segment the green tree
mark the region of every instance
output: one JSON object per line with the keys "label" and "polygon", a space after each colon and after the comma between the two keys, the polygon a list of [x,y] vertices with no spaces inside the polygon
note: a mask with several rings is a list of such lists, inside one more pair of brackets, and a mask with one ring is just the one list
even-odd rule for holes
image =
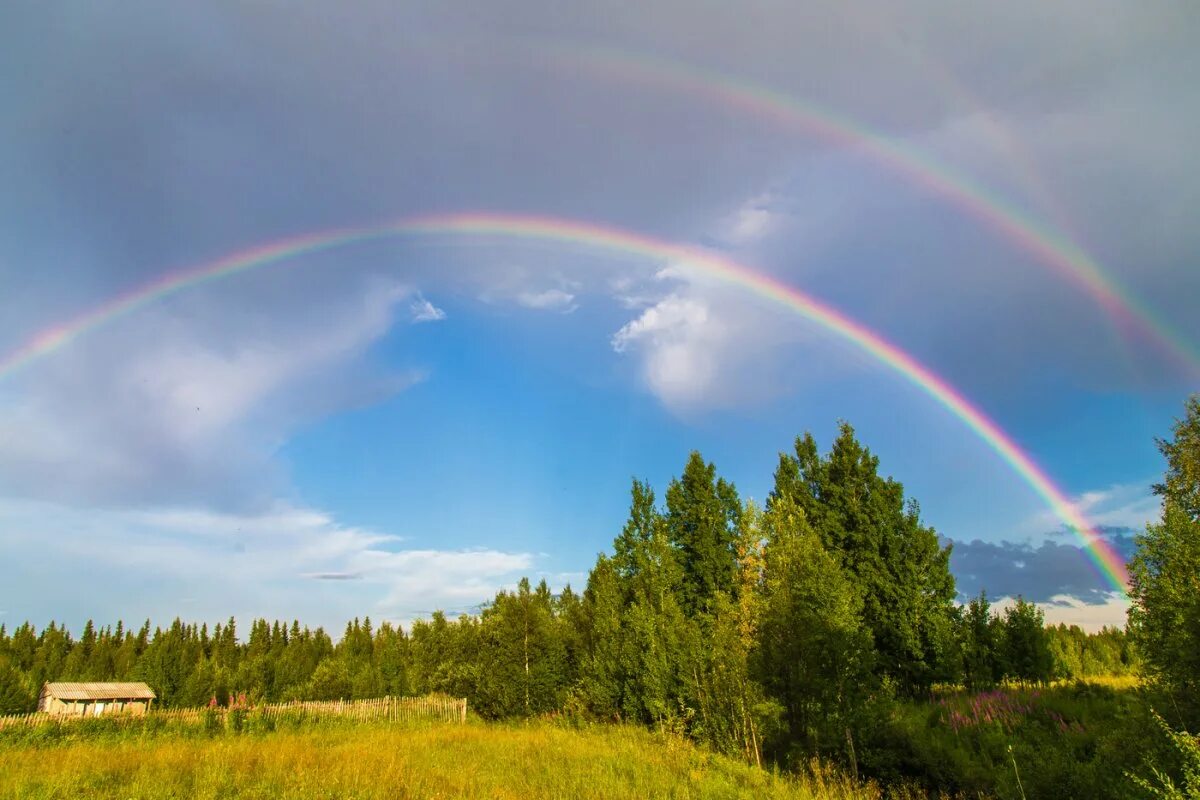
{"label": "green tree", "polygon": [[1023,682],[1047,683],[1053,676],[1053,659],[1049,645],[1049,639],[1044,622],[1044,614],[1040,608],[1018,596],[1015,603],[1005,610],[1003,624],[1003,660],[1005,675]]}
{"label": "green tree", "polygon": [[694,626],[681,607],[679,594],[685,580],[679,554],[669,537],[667,520],[655,509],[653,492],[645,485],[634,481],[630,517],[618,541],[625,554],[614,559],[622,576],[623,602],[620,629],[620,666],[617,673],[622,676],[621,703],[624,717],[647,722],[659,722],[684,714],[683,690],[685,669],[690,674],[690,655],[696,643]]}
{"label": "green tree", "polygon": [[993,687],[1002,677],[1002,670],[994,620],[990,610],[990,604],[984,591],[979,596],[970,600],[962,619],[962,662],[964,683],[969,689],[976,690]]}
{"label": "green tree", "polygon": [[528,716],[549,711],[560,706],[569,680],[565,642],[559,635],[553,612],[553,600],[544,579],[534,590],[527,578],[522,578],[515,592],[501,591],[482,615],[483,662],[488,666],[479,673],[478,706],[480,712],[493,717]]}
{"label": "green tree", "polygon": [[583,655],[581,665],[580,691],[585,705],[590,712],[601,719],[615,720],[621,715],[624,677],[622,664],[623,636],[622,626],[624,595],[615,561],[601,553],[589,575],[583,601],[584,630],[583,635]]}
{"label": "green tree", "polygon": [[783,704],[789,740],[816,750],[843,741],[853,718],[873,686],[870,674],[872,655],[870,634],[862,622],[863,602],[853,583],[853,576],[842,568],[836,555],[828,551],[802,511],[788,494],[775,495],[763,519],[766,535],[763,609],[757,656],[757,674],[769,693]]}
{"label": "green tree", "polygon": [[12,665],[0,659],[0,715],[29,713],[35,710],[37,699],[24,676]]}
{"label": "green tree", "polygon": [[852,577],[863,598],[862,616],[878,652],[877,667],[911,694],[928,688],[933,682],[957,676],[955,584],[949,569],[950,548],[940,546],[936,532],[922,523],[917,502],[905,499],[903,485],[878,473],[879,460],[857,441],[853,428],[844,422],[829,454],[822,458],[810,433],[796,440],[794,456],[782,455],[771,500],[789,498],[804,515],[828,552],[835,556]]}
{"label": "green tree", "polygon": [[375,651],[374,660],[378,667],[382,689],[388,696],[402,696],[411,693],[407,664],[408,656],[408,641],[402,629],[385,621],[376,632],[374,647]]}
{"label": "green tree", "polygon": [[763,603],[763,572],[761,514],[751,502],[736,517],[737,535],[735,540],[736,570],[733,587],[735,599],[719,590],[710,603],[710,618],[700,628],[705,641],[693,665],[692,690],[699,712],[693,728],[693,735],[719,751],[740,756],[752,763],[761,764],[764,732],[773,732],[782,707],[770,700],[752,674],[751,657],[757,643]]}
{"label": "green tree", "polygon": [[735,487],[717,476],[714,465],[705,461],[699,452],[692,451],[680,478],[672,480],[666,492],[666,526],[670,542],[677,551],[682,569],[680,589],[684,609],[690,615],[704,609],[717,592],[731,593],[735,567],[734,540],[740,505]]}
{"label": "green tree", "polygon": [[1129,565],[1131,606],[1128,619],[1148,676],[1171,695],[1191,726],[1200,722],[1200,645],[1200,395],[1189,399],[1184,418],[1175,424],[1172,439],[1157,442],[1167,464],[1164,481],[1153,488],[1163,501],[1162,519],[1136,538],[1137,550]]}

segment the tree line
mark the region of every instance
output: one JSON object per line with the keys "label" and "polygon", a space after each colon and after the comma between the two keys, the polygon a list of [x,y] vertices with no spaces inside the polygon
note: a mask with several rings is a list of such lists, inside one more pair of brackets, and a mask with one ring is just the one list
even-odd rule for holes
{"label": "tree line", "polygon": [[474,710],[492,719],[559,712],[672,727],[722,750],[756,760],[789,752],[831,752],[853,747],[853,732],[894,697],[921,697],[935,684],[958,683],[981,689],[1005,680],[1034,681],[1129,671],[1137,665],[1131,642],[1121,629],[1090,635],[1075,627],[1046,626],[1038,606],[1019,599],[1002,614],[993,613],[985,595],[959,606],[949,554],[898,481],[880,475],[878,460],[845,423],[830,450],[822,455],[812,435],[801,436],[778,461],[772,490],[763,508],[747,501],[696,451],[666,488],[661,505],[647,482],[633,481],[628,519],[608,553],[599,554],[582,594],[521,580],[515,590],[499,592],[480,614],[447,619],[440,611],[408,628],[355,619],[336,642],[324,629],[257,619],[242,640],[235,619],[211,628],[177,620],[167,628],[85,627],[78,639],[54,622],[38,632],[28,623],[0,634],[0,713],[29,710],[44,680],[144,680],[156,690],[161,706],[201,705],[242,691],[262,700],[357,698],[439,692],[468,697]]}

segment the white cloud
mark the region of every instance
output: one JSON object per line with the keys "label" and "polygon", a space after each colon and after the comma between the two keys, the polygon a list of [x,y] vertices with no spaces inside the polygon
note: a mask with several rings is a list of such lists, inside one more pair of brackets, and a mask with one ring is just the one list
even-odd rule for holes
{"label": "white cloud", "polygon": [[611,339],[613,349],[620,354],[635,348],[644,349],[643,375],[650,389],[669,406],[682,407],[695,405],[712,389],[718,366],[715,354],[721,343],[723,325],[709,313],[708,305],[698,299],[671,294],[619,329]]}
{"label": "white cloud", "polygon": [[443,321],[446,317],[446,313],[441,309],[435,306],[428,300],[419,294],[413,301],[410,307],[411,317],[412,324],[428,322]]}
{"label": "white cloud", "polygon": [[654,285],[654,281],[641,280],[631,275],[622,275],[609,280],[607,289],[622,308],[633,310],[643,309],[656,303],[661,298],[662,292],[661,286]]}
{"label": "white cloud", "polygon": [[[1142,481],[1112,485],[1106,488],[1086,491],[1071,499],[1072,506],[1094,527],[1102,528],[1109,527],[1139,530],[1161,518],[1161,501],[1151,492],[1152,478]],[[1062,528],[1061,519],[1052,511],[1044,509],[1024,524],[1023,529],[1032,534],[1038,534]]]}
{"label": "white cloud", "polygon": [[422,378],[421,373],[385,374],[366,368],[360,357],[392,324],[394,307],[409,291],[394,282],[373,281],[279,308],[250,300],[239,308],[220,293],[183,308],[157,307],[98,330],[34,366],[7,400],[0,395],[0,482],[8,495],[89,504],[205,504],[215,509],[266,505],[285,484],[273,453],[297,425],[335,409],[370,402],[403,389]]}
{"label": "white cloud", "polygon": [[746,201],[718,225],[721,239],[730,244],[740,246],[750,245],[758,242],[769,236],[787,217],[775,209],[778,200],[772,192],[765,192]]}
{"label": "white cloud", "polygon": [[682,338],[702,327],[709,321],[708,309],[702,302],[672,294],[643,312],[641,316],[627,323],[612,336],[612,346],[618,352],[624,352],[631,346],[644,339]]}
{"label": "white cloud", "polygon": [[[659,294],[639,309],[640,313],[617,330],[609,340],[615,352],[635,355],[640,360],[641,376],[647,388],[672,410],[684,414],[712,409],[757,406],[795,388],[793,381],[800,371],[792,369],[807,353],[796,346],[813,342],[811,328],[803,320],[773,302],[740,290],[731,291],[728,285],[681,262],[660,268],[655,276]],[[647,285],[626,287],[626,291],[653,296]],[[818,381],[819,368],[810,365],[803,374]],[[851,361],[845,358],[834,367],[840,370]]]}
{"label": "white cloud", "polygon": [[[6,566],[0,567],[0,579],[16,593],[35,592],[41,567],[68,577],[81,608],[72,610],[69,599],[59,605],[60,613],[74,612],[99,618],[123,616],[166,618],[181,613],[178,597],[190,597],[187,613],[194,619],[221,619],[229,615],[297,618],[330,626],[364,613],[396,619],[410,619],[440,608],[457,610],[479,604],[535,567],[535,555],[483,547],[450,550],[400,547],[401,537],[341,523],[323,511],[280,502],[262,513],[239,514],[170,507],[128,511],[68,506],[47,502],[0,500],[0,527],[6,531]],[[111,592],[114,575],[138,592]],[[52,564],[45,561],[45,542],[55,542]]]}
{"label": "white cloud", "polygon": [[575,295],[562,289],[553,288],[541,291],[522,291],[517,296],[517,303],[528,308],[556,311],[562,313],[571,313],[578,308]]}

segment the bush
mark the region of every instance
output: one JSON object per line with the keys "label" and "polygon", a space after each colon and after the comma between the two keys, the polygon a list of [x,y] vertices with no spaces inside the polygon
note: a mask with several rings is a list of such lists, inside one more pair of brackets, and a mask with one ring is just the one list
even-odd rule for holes
{"label": "bush", "polygon": [[[1174,757],[1172,767],[1165,770],[1160,768],[1152,760],[1147,766],[1150,778],[1129,774],[1130,780],[1150,797],[1166,800],[1200,800],[1200,737],[1195,737],[1184,731],[1176,732],[1155,712],[1152,717],[1158,729],[1169,745]],[[1171,776],[1171,771],[1180,776],[1181,782],[1178,786]]]}
{"label": "bush", "polygon": [[1126,771],[1142,766],[1135,760],[1144,749],[1129,746],[1151,740],[1153,728],[1147,697],[1136,691],[1116,692],[1109,688],[1075,684],[1039,690],[1010,688],[984,693],[951,692],[924,702],[895,703],[888,714],[859,730],[859,761],[861,772],[888,785],[917,782],[929,790],[984,796],[1021,797],[1016,771],[1027,797],[1127,797]]}

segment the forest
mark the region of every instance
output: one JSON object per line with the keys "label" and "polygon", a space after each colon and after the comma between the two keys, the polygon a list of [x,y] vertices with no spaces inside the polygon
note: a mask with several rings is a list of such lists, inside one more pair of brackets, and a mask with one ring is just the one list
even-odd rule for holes
{"label": "forest", "polygon": [[[1039,607],[1021,598],[997,614],[984,594],[960,605],[946,547],[899,482],[881,474],[879,462],[847,423],[826,454],[809,434],[780,456],[765,508],[747,501],[696,451],[659,500],[647,482],[632,481],[628,519],[607,553],[599,554],[582,592],[523,581],[513,590],[500,592],[476,614],[450,619],[439,612],[408,627],[355,618],[338,637],[291,622],[255,620],[244,638],[234,618],[213,627],[176,620],[167,627],[87,626],[76,636],[62,626],[0,628],[0,713],[31,711],[43,680],[145,680],[165,707],[219,704],[242,692],[257,700],[360,698],[430,693],[467,697],[473,712],[486,719],[551,717],[573,723],[632,722],[675,733],[750,763],[800,768],[815,756],[882,780],[953,791],[992,791],[1010,779],[1002,748],[1021,750],[1028,786],[1122,797],[1129,772],[1176,774],[1187,766],[1169,748],[1171,729],[1197,725],[1195,632],[1180,623],[1196,621],[1197,537],[1200,497],[1200,401],[1192,400],[1172,439],[1158,443],[1168,463],[1164,481],[1154,489],[1164,500],[1164,521],[1147,529],[1131,567],[1131,626],[1088,634],[1076,627],[1046,626]],[[1135,675],[1147,679],[1137,691],[1082,680]],[[1132,735],[1148,743],[1143,751],[1124,746]]]}

